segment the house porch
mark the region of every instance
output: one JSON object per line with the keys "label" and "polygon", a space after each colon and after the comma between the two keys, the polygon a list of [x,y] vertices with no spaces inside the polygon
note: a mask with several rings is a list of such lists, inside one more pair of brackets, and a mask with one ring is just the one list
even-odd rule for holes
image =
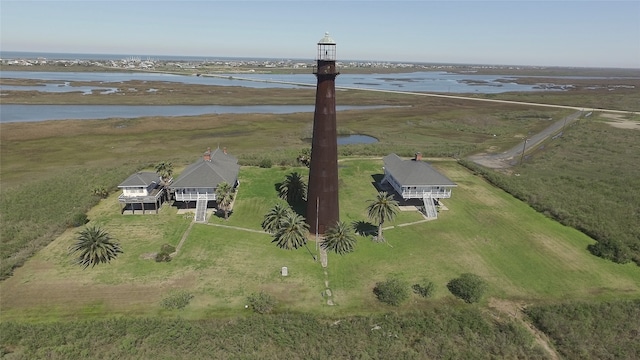
{"label": "house porch", "polygon": [[160,187],[154,189],[149,195],[143,196],[126,196],[122,194],[117,198],[121,205],[121,214],[131,211],[131,214],[135,214],[136,210],[141,211],[143,215],[150,211],[154,211],[157,215],[159,207],[163,204],[165,189]]}

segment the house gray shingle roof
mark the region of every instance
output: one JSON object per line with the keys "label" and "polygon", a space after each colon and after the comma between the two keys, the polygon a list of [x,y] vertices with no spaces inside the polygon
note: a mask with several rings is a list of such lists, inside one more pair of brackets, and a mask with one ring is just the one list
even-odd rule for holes
{"label": "house gray shingle roof", "polygon": [[146,187],[153,183],[159,184],[160,180],[159,175],[153,172],[138,172],[130,176],[118,186],[119,188],[130,187]]}
{"label": "house gray shingle roof", "polygon": [[385,168],[401,186],[419,186],[423,185],[436,186],[458,186],[445,176],[441,174],[427,163],[423,161],[404,160],[393,153],[383,158]]}
{"label": "house gray shingle roof", "polygon": [[211,161],[206,161],[202,158],[187,167],[173,183],[170,188],[215,188],[219,183],[226,182],[233,186],[236,183],[240,167],[237,163],[237,158],[225,153],[219,149],[217,149],[211,153]]}

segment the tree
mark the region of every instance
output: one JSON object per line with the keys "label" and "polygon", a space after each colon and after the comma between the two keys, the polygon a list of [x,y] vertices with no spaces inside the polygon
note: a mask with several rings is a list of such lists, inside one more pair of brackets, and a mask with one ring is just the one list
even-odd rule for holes
{"label": "tree", "polygon": [[280,227],[280,223],[286,214],[293,211],[289,206],[282,203],[277,203],[265,216],[263,221],[261,225],[263,230],[271,234],[275,234]]}
{"label": "tree", "polygon": [[447,287],[452,294],[468,303],[479,302],[487,288],[487,284],[480,276],[470,273],[464,273],[457,278],[453,279],[447,283]]}
{"label": "tree", "polygon": [[393,199],[393,195],[391,195],[386,192],[379,192],[377,195],[375,200],[371,200],[369,206],[367,207],[369,220],[370,219],[378,224],[378,231],[376,239],[379,241],[384,241],[382,230],[382,226],[384,222],[393,220],[399,211],[398,202]]}
{"label": "tree", "polygon": [[119,255],[118,254],[123,253],[119,243],[115,242],[107,232],[96,226],[88,226],[78,233],[77,240],[75,244],[69,250],[70,254],[79,253],[76,258],[76,263],[86,268],[90,265],[93,267],[98,264],[103,263],[108,263]]}
{"label": "tree", "polygon": [[306,200],[307,190],[307,185],[300,174],[297,172],[292,172],[286,176],[285,181],[280,185],[279,190],[279,197],[285,200],[291,205],[301,202]]}
{"label": "tree", "polygon": [[230,208],[230,206],[233,201],[235,197],[235,190],[230,184],[226,182],[221,182],[223,183],[219,183],[215,190],[217,205],[218,203],[218,207],[224,211],[225,220],[228,220],[228,215]]}
{"label": "tree", "polygon": [[155,168],[156,172],[160,177],[164,184],[166,185],[167,183],[171,178],[173,174],[173,166],[171,162],[162,162],[158,164],[157,164]]}
{"label": "tree", "polygon": [[304,217],[301,216],[292,211],[288,211],[282,218],[277,231],[274,235],[273,243],[274,241],[278,247],[288,250],[296,249],[302,246],[306,246],[308,231],[308,224],[306,224]]}
{"label": "tree", "polygon": [[324,239],[321,245],[325,250],[332,251],[338,254],[342,255],[353,251],[357,241],[353,227],[344,222],[338,221],[334,226],[327,229]]}

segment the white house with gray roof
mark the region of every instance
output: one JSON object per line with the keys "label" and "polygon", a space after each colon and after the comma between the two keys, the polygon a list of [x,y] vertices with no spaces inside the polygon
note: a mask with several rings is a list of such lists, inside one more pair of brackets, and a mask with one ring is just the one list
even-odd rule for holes
{"label": "white house with gray roof", "polygon": [[173,194],[175,201],[187,202],[196,201],[196,221],[204,221],[207,205],[209,201],[216,201],[216,196],[215,191],[219,183],[225,182],[231,184],[235,188],[238,184],[238,175],[240,166],[237,163],[237,159],[227,153],[226,148],[212,151],[209,147],[201,159],[188,166],[170,186],[171,191]]}
{"label": "white house with gray roof", "polygon": [[123,206],[121,210],[122,214],[127,209],[131,210],[134,215],[136,210],[142,210],[143,215],[148,207],[152,205],[157,214],[159,206],[162,204],[163,195],[165,190],[161,183],[159,175],[153,172],[137,172],[129,177],[117,187],[123,190],[118,199]]}
{"label": "white house with gray roof", "polygon": [[437,210],[434,204],[439,202],[439,199],[450,198],[452,193],[452,189],[458,185],[440,173],[427,163],[423,161],[420,152],[413,159],[405,160],[394,154],[387,155],[383,158],[384,164],[384,176],[381,184],[389,184],[404,200],[413,199],[422,199],[425,207],[425,214],[429,217],[437,218]]}

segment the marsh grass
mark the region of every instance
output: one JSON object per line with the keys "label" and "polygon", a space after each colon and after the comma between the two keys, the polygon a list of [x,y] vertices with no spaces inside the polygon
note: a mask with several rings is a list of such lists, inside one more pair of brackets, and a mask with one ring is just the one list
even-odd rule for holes
{"label": "marsh grass", "polygon": [[497,357],[528,359],[542,359],[546,354],[532,340],[525,329],[512,320],[499,321],[477,308],[458,308],[451,306],[442,306],[438,309],[431,309],[402,316],[394,313],[356,317],[320,318],[308,314],[292,313],[247,316],[233,319],[211,319],[192,321],[181,318],[172,319],[123,317],[89,322],[79,321],[36,324],[0,323],[0,342],[2,355],[17,359],[49,358],[58,359],[93,358],[101,357],[119,359],[162,358],[189,359],[198,358],[219,359],[242,358],[277,359],[344,358],[365,358],[387,359],[460,358],[491,359]]}

